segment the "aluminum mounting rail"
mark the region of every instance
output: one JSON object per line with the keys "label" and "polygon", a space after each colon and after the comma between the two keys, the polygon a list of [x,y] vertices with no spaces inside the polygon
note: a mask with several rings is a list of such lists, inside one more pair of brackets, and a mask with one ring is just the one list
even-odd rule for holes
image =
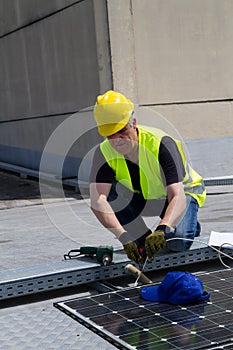
{"label": "aluminum mounting rail", "polygon": [[[49,291],[105,280],[124,276],[126,273],[124,268],[129,262],[123,250],[114,252],[113,263],[108,266],[102,266],[93,259],[85,257],[55,262],[23,267],[10,270],[4,270],[0,272],[0,300],[2,300]],[[208,247],[200,248],[191,249],[185,252],[164,254],[157,255],[153,261],[148,263],[144,271],[149,271],[158,270],[201,262],[218,259],[218,253]],[[224,249],[229,255],[233,256],[233,250],[229,249]]]}

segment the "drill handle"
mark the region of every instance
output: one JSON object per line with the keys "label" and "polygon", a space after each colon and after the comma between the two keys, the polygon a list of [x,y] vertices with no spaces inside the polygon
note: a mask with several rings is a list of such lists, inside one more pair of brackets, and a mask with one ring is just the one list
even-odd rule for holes
{"label": "drill handle", "polygon": [[[78,257],[80,255],[82,255],[80,253],[80,249],[73,249],[75,250],[71,250],[66,254],[64,254],[64,258],[65,260]],[[79,253],[79,254],[72,254],[74,253]]]}
{"label": "drill handle", "polygon": [[[87,246],[83,246],[85,247],[80,247],[79,249],[75,249],[71,250],[66,254],[64,256],[65,261],[67,259],[76,258],[81,255],[83,255],[93,257],[97,252],[98,247]],[[74,253],[78,253],[79,254],[74,254]]]}

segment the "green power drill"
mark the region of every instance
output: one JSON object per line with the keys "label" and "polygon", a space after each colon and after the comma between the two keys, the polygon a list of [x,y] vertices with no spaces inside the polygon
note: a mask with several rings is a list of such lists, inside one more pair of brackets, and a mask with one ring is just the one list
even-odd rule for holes
{"label": "green power drill", "polygon": [[[78,249],[70,250],[67,254],[63,255],[65,260],[69,259],[76,258],[82,255],[88,256],[93,258],[95,255],[98,262],[105,266],[107,266],[111,264],[113,257],[113,247],[111,246],[101,246],[97,247],[89,246],[83,246],[85,247],[81,247]],[[74,254],[74,253],[78,253],[79,254]]]}

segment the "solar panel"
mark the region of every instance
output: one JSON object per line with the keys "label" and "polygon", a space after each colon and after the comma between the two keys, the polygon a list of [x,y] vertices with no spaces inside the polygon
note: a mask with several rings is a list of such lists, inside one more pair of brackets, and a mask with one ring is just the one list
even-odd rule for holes
{"label": "solar panel", "polygon": [[154,350],[177,349],[233,349],[233,274],[231,269],[227,269],[203,274],[198,276],[202,281],[207,291],[211,293],[211,298],[209,302],[199,304],[185,305],[185,306],[145,301],[140,296],[140,286],[131,288],[119,289],[115,291],[88,297],[72,299],[56,303],[53,305],[66,313],[120,349]]}

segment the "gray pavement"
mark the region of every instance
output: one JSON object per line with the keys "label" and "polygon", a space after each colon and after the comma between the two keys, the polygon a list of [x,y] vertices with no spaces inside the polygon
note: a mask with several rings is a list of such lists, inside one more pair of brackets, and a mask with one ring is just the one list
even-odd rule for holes
{"label": "gray pavement", "polygon": [[41,199],[38,194],[39,190],[39,184],[35,181],[24,179],[20,179],[14,175],[8,174],[6,179],[6,174],[2,172],[2,176],[10,184],[5,184],[4,193],[9,186],[11,191],[17,193],[17,197],[10,198],[5,199],[2,191],[2,199],[0,199],[0,237],[1,255],[0,266],[1,270],[6,269],[12,269],[23,266],[42,263],[52,261],[62,261],[63,255],[71,249],[77,248],[83,245],[92,245],[109,244],[117,248],[121,247],[120,243],[105,229],[99,223],[92,213],[89,206],[89,199],[80,199],[80,195],[70,190],[65,190],[63,198],[59,196],[57,188],[46,184],[46,190],[47,198]]}
{"label": "gray pavement", "polygon": [[[47,184],[46,198],[42,201],[40,197],[39,187],[36,181],[21,178],[12,174],[0,173],[0,241],[1,253],[0,266],[1,270],[15,269],[21,267],[48,262],[61,261],[64,253],[81,245],[91,245],[112,244],[116,249],[121,247],[118,241],[100,225],[90,210],[88,197],[81,199],[79,195],[70,190],[65,190],[64,196],[57,195],[56,187]],[[48,349],[64,349],[68,350],[89,348],[90,349],[113,349],[113,346],[53,307],[53,302],[71,297],[88,295],[88,293],[97,293],[86,286],[71,289],[66,297],[62,291],[47,296],[42,299],[26,297],[16,302],[12,301],[2,305],[0,312],[1,347],[5,350]],[[202,238],[208,239],[211,230],[222,232],[233,232],[233,186],[207,187],[208,194],[205,206],[200,210],[199,215],[202,226]]]}

